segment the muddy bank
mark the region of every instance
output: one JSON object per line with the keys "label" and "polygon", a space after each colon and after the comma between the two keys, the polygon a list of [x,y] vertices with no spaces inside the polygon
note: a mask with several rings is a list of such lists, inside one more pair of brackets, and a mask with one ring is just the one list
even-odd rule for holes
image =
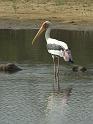
{"label": "muddy bank", "polygon": [[[37,20],[39,19],[33,20],[19,20],[5,19],[1,19],[0,22],[0,29],[17,29],[15,30],[20,29],[38,29],[42,23],[42,22],[46,20]],[[76,30],[83,31],[81,30],[88,31],[86,30],[90,31],[93,30],[93,24],[87,23],[76,24],[72,22],[63,22],[58,20],[54,21],[56,20],[48,20],[51,21],[53,23],[53,27],[51,28],[56,29],[61,29],[72,30]]]}
{"label": "muddy bank", "polygon": [[[93,0],[83,1],[77,0],[79,1],[73,0],[64,0],[64,2],[62,2],[58,0],[57,1],[53,0],[44,0],[46,1],[40,0],[41,1],[37,0],[35,2],[32,0],[22,0],[18,1],[18,0],[13,1],[7,0],[6,1],[0,0],[0,28],[4,28],[2,29],[9,28],[18,28],[16,29],[25,28],[38,28],[39,26],[43,21],[48,20],[52,21],[56,27],[56,28],[63,28],[74,29],[72,28],[78,29],[82,29],[86,30],[87,29],[92,30],[93,28]],[[60,26],[61,24],[61,27]]]}

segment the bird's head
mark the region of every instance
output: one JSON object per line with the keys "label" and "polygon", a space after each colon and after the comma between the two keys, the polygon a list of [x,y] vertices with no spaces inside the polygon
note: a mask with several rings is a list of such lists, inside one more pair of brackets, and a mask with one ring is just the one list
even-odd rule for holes
{"label": "bird's head", "polygon": [[73,63],[73,61],[71,51],[70,49],[66,49],[65,51],[64,49],[63,56],[64,60],[68,62]]}
{"label": "bird's head", "polygon": [[51,25],[51,22],[47,21],[43,22],[43,23],[40,28],[39,30],[32,41],[32,46],[36,40],[43,32],[47,30],[47,27],[48,29]]}

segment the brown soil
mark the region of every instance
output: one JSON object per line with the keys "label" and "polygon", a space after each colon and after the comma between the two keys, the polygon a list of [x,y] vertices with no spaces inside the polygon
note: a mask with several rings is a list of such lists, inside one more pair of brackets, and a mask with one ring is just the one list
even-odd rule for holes
{"label": "brown soil", "polygon": [[34,22],[32,24],[37,21],[38,22],[46,20],[50,20],[56,22],[63,23],[63,24],[80,25],[92,25],[93,27],[93,4],[92,0],[89,0],[92,2],[74,2],[74,0],[72,0],[69,2],[65,2],[62,4],[57,4],[54,2],[53,1],[55,0],[47,0],[47,2],[41,2],[37,4],[38,3],[33,2],[30,0],[28,0],[25,2],[21,0],[20,2],[16,1],[17,2],[9,1],[4,1],[0,0],[0,23],[1,21],[0,27],[2,28],[3,26],[10,27],[11,27],[11,25],[15,26],[17,25],[21,25],[24,21],[25,26],[27,26],[27,23],[30,24],[30,22]]}

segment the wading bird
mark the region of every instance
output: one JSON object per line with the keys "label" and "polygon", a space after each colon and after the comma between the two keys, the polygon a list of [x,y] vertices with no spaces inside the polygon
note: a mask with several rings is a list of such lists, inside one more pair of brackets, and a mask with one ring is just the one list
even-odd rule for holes
{"label": "wading bird", "polygon": [[[64,60],[69,62],[72,63],[73,63],[71,52],[66,43],[61,41],[55,40],[57,39],[52,39],[50,36],[50,34],[52,23],[48,21],[45,21],[41,26],[39,30],[36,35],[32,41],[32,46],[33,44],[36,40],[38,37],[39,39],[40,34],[42,34],[42,32],[47,31],[45,33],[45,37],[47,44],[47,49],[48,51],[52,56],[54,64],[54,79],[57,84],[58,89],[60,89],[59,82],[59,58],[62,57],[63,57]],[[57,68],[56,65],[56,59],[57,61]]]}

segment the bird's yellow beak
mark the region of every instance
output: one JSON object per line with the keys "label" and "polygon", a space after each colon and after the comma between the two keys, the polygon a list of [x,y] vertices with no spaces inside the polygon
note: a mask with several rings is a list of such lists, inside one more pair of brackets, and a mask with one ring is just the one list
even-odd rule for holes
{"label": "bird's yellow beak", "polygon": [[45,28],[41,26],[41,27],[37,33],[32,41],[32,46],[36,40],[45,30]]}

